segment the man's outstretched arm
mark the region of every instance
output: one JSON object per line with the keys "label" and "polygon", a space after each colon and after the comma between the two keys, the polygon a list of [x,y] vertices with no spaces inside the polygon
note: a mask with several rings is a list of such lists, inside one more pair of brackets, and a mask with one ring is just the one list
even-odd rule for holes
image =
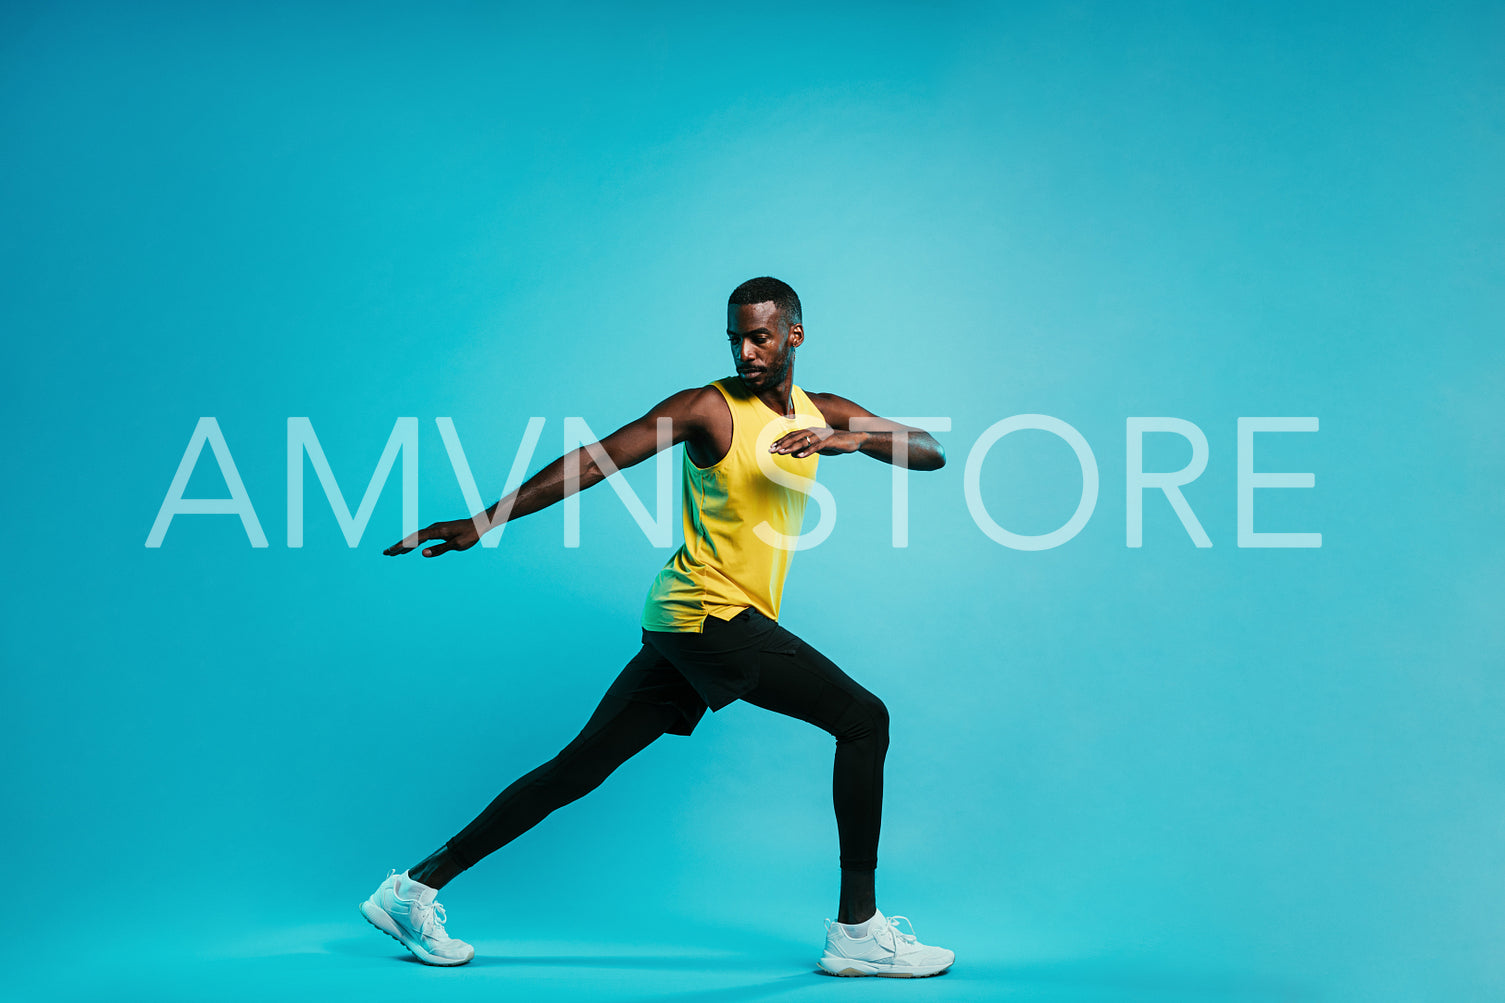
{"label": "man's outstretched arm", "polygon": [[[828,455],[858,451],[888,463],[924,471],[940,469],[945,463],[944,449],[928,432],[877,416],[851,401],[833,394],[809,393],[809,397],[821,412],[830,428],[796,430],[786,434],[772,444],[771,451],[804,457],[817,453]],[[854,418],[859,420],[857,430],[852,427]]]}
{"label": "man's outstretched arm", "polygon": [[[553,461],[487,510],[466,519],[434,523],[384,550],[389,557],[405,554],[430,541],[442,541],[423,550],[423,557],[433,557],[452,550],[469,550],[487,531],[540,510],[598,483],[610,474],[597,459],[602,453],[616,470],[627,469],[660,451],[658,424],[660,418],[670,418],[672,435],[667,444],[671,445],[703,431],[702,412],[699,407],[705,387],[679,392],[654,406],[646,414],[589,446],[582,446]],[[578,478],[570,474],[578,469]]]}

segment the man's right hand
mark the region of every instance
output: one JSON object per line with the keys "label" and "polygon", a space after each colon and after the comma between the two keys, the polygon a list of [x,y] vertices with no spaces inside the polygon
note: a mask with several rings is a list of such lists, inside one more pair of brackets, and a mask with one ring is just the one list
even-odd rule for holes
{"label": "man's right hand", "polygon": [[399,556],[414,550],[423,542],[437,540],[442,541],[434,546],[423,548],[423,557],[434,557],[449,551],[464,551],[475,545],[479,538],[473,518],[455,521],[434,523],[384,550],[386,556]]}

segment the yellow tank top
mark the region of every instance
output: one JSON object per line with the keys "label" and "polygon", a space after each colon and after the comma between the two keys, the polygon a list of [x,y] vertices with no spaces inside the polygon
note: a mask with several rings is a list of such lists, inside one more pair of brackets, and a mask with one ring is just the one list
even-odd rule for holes
{"label": "yellow tank top", "polygon": [[[686,449],[683,462],[683,544],[656,577],[648,593],[642,620],[644,630],[701,632],[707,614],[727,620],[749,607],[777,621],[784,581],[792,554],[791,538],[799,536],[807,495],[797,488],[814,479],[819,455],[802,458],[768,452],[769,445],[791,429],[826,426],[823,416],[798,386],[792,387],[793,417],[778,414],[748,390],[738,377],[729,377],[710,384],[724,396],[732,414],[732,445],[721,460],[705,469],[694,464]],[[783,472],[775,481],[760,467],[761,462]]]}

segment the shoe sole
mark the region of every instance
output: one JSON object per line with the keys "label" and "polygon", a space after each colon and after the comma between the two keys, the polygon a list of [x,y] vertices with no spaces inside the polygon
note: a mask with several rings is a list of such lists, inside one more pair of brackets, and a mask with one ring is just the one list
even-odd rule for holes
{"label": "shoe sole", "polygon": [[376,929],[392,938],[407,949],[419,961],[424,964],[437,967],[452,967],[465,964],[473,959],[454,960],[441,958],[431,954],[416,946],[404,937],[387,912],[368,900],[360,904],[359,909],[364,918]]}
{"label": "shoe sole", "polygon": [[954,962],[940,967],[933,966],[915,967],[904,969],[887,966],[878,966],[853,959],[830,956],[823,956],[819,962],[819,967],[828,974],[843,977],[869,977],[920,978],[933,977],[948,971]]}

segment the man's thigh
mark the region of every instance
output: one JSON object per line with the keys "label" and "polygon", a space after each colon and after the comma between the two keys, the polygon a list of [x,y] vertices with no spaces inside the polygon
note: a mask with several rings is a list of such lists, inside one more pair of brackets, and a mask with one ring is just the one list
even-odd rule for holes
{"label": "man's thigh", "polygon": [[756,706],[812,723],[834,734],[844,728],[855,714],[883,713],[881,703],[877,697],[850,677],[832,661],[807,643],[791,634],[795,642],[792,652],[760,652],[758,684],[742,696],[743,700]]}
{"label": "man's thigh", "polygon": [[649,705],[664,709],[665,733],[689,736],[707,708],[706,703],[678,670],[656,650],[645,643],[638,654],[626,665],[613,682],[584,730],[588,732],[619,714],[626,705]]}

